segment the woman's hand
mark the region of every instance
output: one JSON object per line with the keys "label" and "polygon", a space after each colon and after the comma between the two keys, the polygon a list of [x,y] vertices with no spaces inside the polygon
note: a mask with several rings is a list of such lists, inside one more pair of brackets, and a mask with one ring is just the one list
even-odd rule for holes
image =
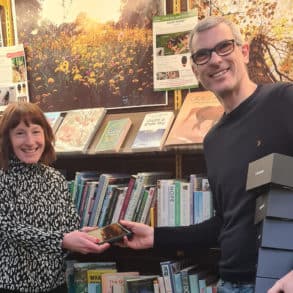
{"label": "woman's hand", "polygon": [[78,252],[83,254],[94,253],[101,253],[108,249],[111,245],[109,243],[105,243],[101,245],[98,245],[99,241],[97,238],[87,234],[86,232],[96,228],[97,227],[84,227],[81,231],[77,230],[64,234],[62,245],[62,247],[69,250],[74,252]]}

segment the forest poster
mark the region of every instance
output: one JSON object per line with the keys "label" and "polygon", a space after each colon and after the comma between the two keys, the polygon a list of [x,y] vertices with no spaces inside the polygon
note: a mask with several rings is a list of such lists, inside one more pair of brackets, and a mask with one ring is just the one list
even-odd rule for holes
{"label": "forest poster", "polygon": [[17,24],[18,41],[24,44],[27,58],[30,95],[31,100],[38,103],[44,111],[59,111],[80,108],[87,108],[101,106],[109,108],[132,107],[158,105],[165,105],[167,101],[166,92],[154,92],[153,88],[152,23],[152,16],[162,13],[161,2],[157,0],[139,0],[135,1],[121,0],[29,0],[25,1],[15,0],[15,5]]}

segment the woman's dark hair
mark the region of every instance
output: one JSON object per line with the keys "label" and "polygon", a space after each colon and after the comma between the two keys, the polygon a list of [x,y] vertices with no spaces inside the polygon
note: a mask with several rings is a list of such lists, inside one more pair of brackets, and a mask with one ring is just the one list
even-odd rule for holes
{"label": "woman's dark hair", "polygon": [[12,103],[7,106],[2,115],[0,126],[0,167],[7,170],[9,164],[9,160],[13,154],[13,150],[12,145],[10,139],[10,130],[15,128],[20,124],[18,123],[24,122],[28,126],[31,124],[36,124],[42,127],[44,132],[45,142],[45,146],[44,151],[41,157],[39,162],[43,163],[47,165],[51,164],[56,158],[54,147],[55,138],[51,127],[46,118],[44,114],[37,104],[26,102],[15,102],[17,103]]}

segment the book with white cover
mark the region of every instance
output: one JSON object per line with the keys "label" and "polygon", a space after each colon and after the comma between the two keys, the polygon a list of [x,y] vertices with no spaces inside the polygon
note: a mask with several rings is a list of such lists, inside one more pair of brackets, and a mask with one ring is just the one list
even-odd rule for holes
{"label": "book with white cover", "polygon": [[147,113],[144,118],[132,145],[132,150],[137,151],[141,151],[162,150],[164,143],[169,131],[174,119],[174,111],[159,111],[155,112]]}

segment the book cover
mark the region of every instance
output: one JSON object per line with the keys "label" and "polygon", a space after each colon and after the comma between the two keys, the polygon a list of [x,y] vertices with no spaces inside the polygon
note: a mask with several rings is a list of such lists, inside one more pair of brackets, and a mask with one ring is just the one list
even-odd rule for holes
{"label": "book cover", "polygon": [[91,269],[87,270],[87,285],[88,293],[101,293],[102,291],[102,283],[101,279],[103,274],[108,273],[114,273],[118,271],[115,269],[106,269],[100,268],[98,269]]}
{"label": "book cover", "polygon": [[119,285],[122,288],[124,285],[124,277],[131,277],[131,276],[136,278],[139,274],[139,272],[134,271],[132,272],[122,272],[110,273],[106,273],[101,276],[102,284],[102,293],[112,293],[113,291],[113,286],[116,285],[116,289]]}
{"label": "book cover", "polygon": [[223,114],[223,107],[213,93],[209,91],[205,91],[201,92],[195,92],[187,94],[166,140],[165,146],[184,145],[202,143],[204,137],[212,126],[220,119]]}
{"label": "book cover", "polygon": [[99,108],[84,109],[74,110],[67,112],[63,120],[56,133],[56,141],[55,148],[56,152],[70,152],[85,153],[90,143],[102,121],[106,113],[106,109],[101,107]]}
{"label": "book cover", "polygon": [[162,149],[166,138],[171,126],[174,119],[174,115],[173,111],[160,111],[158,112],[152,112],[146,114],[138,131],[134,141],[132,145],[132,150],[139,151],[139,150],[143,151],[160,150]]}
{"label": "book cover", "polygon": [[88,278],[87,274],[88,270],[116,270],[116,263],[114,262],[76,262],[78,263],[73,263],[74,281],[74,285],[75,293],[83,293],[88,292]]}
{"label": "book cover", "polygon": [[198,266],[196,265],[191,265],[181,269],[181,271],[180,272],[182,284],[182,292],[185,293],[191,293],[190,289],[189,276],[192,272],[193,273]]}
{"label": "book cover", "polygon": [[164,281],[166,292],[167,293],[171,293],[175,292],[175,282],[174,275],[179,272],[183,267],[185,263],[185,260],[170,260],[168,261],[164,261],[160,262],[161,270]]}
{"label": "book cover", "polygon": [[132,124],[131,120],[127,117],[128,118],[123,118],[119,119],[111,120],[108,121],[104,130],[95,148],[95,152],[118,152],[125,139]]}
{"label": "book cover", "polygon": [[107,113],[104,118],[90,145],[88,149],[87,153],[91,154],[104,153],[115,153],[113,152],[98,152],[95,150],[97,145],[100,140],[107,125],[109,121],[114,120],[126,119],[130,119],[132,124],[131,125],[123,142],[119,150],[119,153],[131,153],[133,152],[131,148],[137,133],[142,122],[145,116],[145,115],[150,112],[142,111],[144,112],[138,112],[116,113]]}
{"label": "book cover", "polygon": [[62,116],[62,112],[44,112],[45,115],[54,133],[56,133],[56,132],[58,128],[62,122],[64,117]]}
{"label": "book cover", "polygon": [[128,293],[136,293],[140,292],[147,293],[154,293],[154,281],[156,281],[158,276],[139,276],[138,278],[134,278],[126,279],[125,284],[125,292]]}

